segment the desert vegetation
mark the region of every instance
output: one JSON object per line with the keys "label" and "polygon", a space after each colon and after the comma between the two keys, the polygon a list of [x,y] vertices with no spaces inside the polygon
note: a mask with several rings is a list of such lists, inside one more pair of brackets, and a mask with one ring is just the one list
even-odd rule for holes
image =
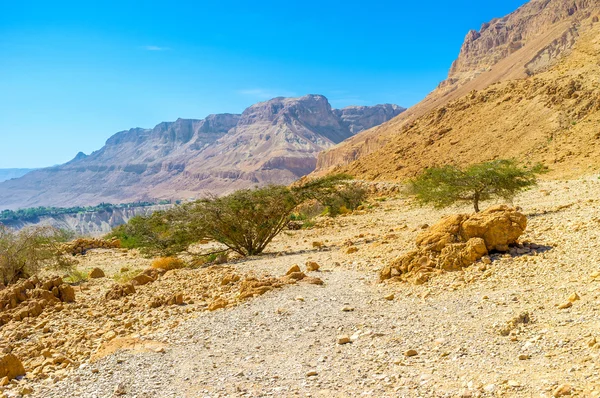
{"label": "desert vegetation", "polygon": [[540,164],[529,167],[522,166],[512,160],[495,160],[469,166],[463,169],[450,165],[439,167],[432,167],[427,169],[421,174],[409,182],[408,193],[413,196],[422,204],[431,204],[438,208],[446,207],[459,202],[472,202],[475,212],[480,212],[480,202],[494,198],[500,198],[508,200],[512,200],[517,193],[536,185],[538,175],[543,173],[547,170]]}
{"label": "desert vegetation", "polygon": [[12,231],[0,224],[0,283],[7,285],[14,283],[21,279],[37,274],[45,266],[51,266],[61,268],[68,268],[70,264],[67,258],[63,256],[60,244],[68,238],[68,234],[56,229],[44,227],[26,229],[16,232]]}
{"label": "desert vegetation", "polygon": [[261,254],[269,244],[288,224],[292,218],[297,219],[298,215],[293,213],[299,206],[306,203],[319,204],[325,208],[327,214],[333,216],[355,209],[365,199],[366,193],[364,189],[349,183],[350,177],[346,175],[334,175],[310,181],[305,184],[293,187],[277,186],[268,186],[263,188],[240,190],[224,197],[212,197],[178,206],[166,211],[157,212],[148,217],[136,217],[127,224],[116,228],[108,237],[119,239],[123,247],[139,247],[150,253],[161,253],[165,255],[171,255],[186,249],[190,244],[203,240],[213,240],[222,244],[230,250],[244,256]]}

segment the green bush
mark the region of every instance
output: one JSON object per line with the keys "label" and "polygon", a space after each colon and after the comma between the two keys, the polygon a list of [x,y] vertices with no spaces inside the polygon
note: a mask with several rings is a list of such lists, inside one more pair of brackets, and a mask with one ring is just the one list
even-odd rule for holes
{"label": "green bush", "polygon": [[421,175],[410,181],[408,190],[409,194],[415,196],[417,200],[423,204],[432,204],[436,207],[446,207],[457,202],[472,202],[476,213],[480,210],[479,205],[481,201],[497,198],[502,198],[510,200],[518,193],[536,184],[538,175],[543,173],[547,170],[539,164],[528,169],[511,160],[497,160],[468,166],[465,170],[452,166],[434,167],[426,170]]}

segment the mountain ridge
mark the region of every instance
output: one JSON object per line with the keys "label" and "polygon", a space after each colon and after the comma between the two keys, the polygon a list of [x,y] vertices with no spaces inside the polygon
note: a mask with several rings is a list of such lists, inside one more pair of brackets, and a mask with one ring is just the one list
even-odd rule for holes
{"label": "mountain ridge", "polygon": [[200,195],[227,193],[237,189],[272,183],[288,184],[315,169],[317,153],[344,140],[359,131],[388,120],[404,111],[400,106],[387,104],[364,107],[350,107],[334,111],[326,98],[318,94],[294,98],[278,98],[252,105],[241,114],[224,114],[210,115],[203,119],[178,119],[172,122],[163,122],[150,129],[136,128],[121,131],[108,138],[104,146],[88,155],[81,153],[65,164],[35,171],[19,179],[0,183],[0,208],[12,209],[37,206],[61,206],[94,205],[102,202],[119,203],[142,200],[195,198]]}
{"label": "mountain ridge", "polygon": [[[464,142],[477,139],[482,135],[488,137],[486,142],[505,147],[501,134],[492,131],[486,135],[485,130],[495,130],[498,119],[512,118],[512,124],[508,123],[506,137],[511,137],[510,131],[520,123],[527,124],[526,118],[538,118],[531,114],[520,114],[521,120],[509,114],[516,109],[520,109],[524,104],[516,101],[523,93],[515,93],[513,101],[502,102],[503,98],[499,99],[501,104],[514,106],[496,107],[482,111],[488,119],[481,118],[481,124],[470,128],[479,128],[478,132],[467,129],[460,135],[456,128],[462,125],[458,117],[454,118],[455,125],[442,120],[442,116],[453,117],[447,106],[457,100],[470,109],[461,113],[464,120],[473,119],[480,112],[481,104],[472,108],[467,99],[472,95],[490,90],[495,85],[510,82],[533,81],[537,78],[548,79],[549,86],[568,85],[568,81],[558,82],[552,71],[559,71],[564,76],[572,74],[564,64],[573,54],[573,49],[584,47],[593,37],[597,29],[600,12],[600,4],[586,0],[533,0],[505,17],[495,19],[483,25],[480,31],[470,31],[467,35],[458,57],[450,69],[447,79],[422,101],[394,119],[381,125],[358,134],[344,142],[319,154],[315,175],[321,175],[332,171],[354,173],[357,177],[371,179],[402,179],[436,163],[466,163],[493,158],[497,154],[487,152],[487,157],[480,156],[482,152],[470,150],[462,145],[460,150],[470,154],[470,158],[464,158],[454,145],[445,147],[446,153],[420,157],[413,152],[415,140],[407,136],[407,131],[414,131],[415,124],[420,124],[420,134],[431,137],[423,140],[446,145],[436,134],[444,129],[455,128],[451,141]],[[583,73],[595,73],[592,57],[580,58],[568,67]],[[405,150],[412,154],[393,166],[385,164]],[[569,109],[546,109],[538,108],[536,112],[551,113],[558,117]],[[514,142],[508,153],[521,157],[532,151],[531,147],[521,151],[515,150]],[[587,85],[575,74],[576,84]],[[548,139],[546,132],[539,134],[541,140]],[[419,164],[415,168],[402,166],[407,164]],[[420,148],[427,154],[431,148]],[[543,100],[542,93],[537,93],[539,100]],[[558,172],[562,172],[563,166],[558,165]],[[549,160],[539,155],[538,160]],[[591,47],[590,52],[597,51]]]}

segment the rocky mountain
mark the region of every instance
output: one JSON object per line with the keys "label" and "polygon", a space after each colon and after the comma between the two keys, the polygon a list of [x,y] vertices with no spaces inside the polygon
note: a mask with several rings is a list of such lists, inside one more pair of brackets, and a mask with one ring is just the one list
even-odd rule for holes
{"label": "rocky mountain", "polygon": [[318,174],[333,170],[349,172],[367,179],[402,179],[434,164],[456,163],[464,164],[501,157],[512,157],[547,163],[556,175],[576,175],[588,173],[599,168],[592,160],[598,152],[597,129],[594,122],[599,118],[600,92],[594,82],[600,77],[598,65],[600,23],[600,3],[588,0],[532,0],[509,15],[483,24],[479,31],[469,31],[457,59],[453,64],[447,79],[423,101],[389,122],[356,135],[340,145],[325,151],[318,157]]}
{"label": "rocky mountain", "polygon": [[22,178],[0,183],[0,208],[12,209],[21,207],[94,205],[102,202],[117,203],[161,199],[188,199],[209,193],[220,194],[247,187],[272,183],[287,184],[314,170],[318,153],[365,129],[384,122],[400,114],[405,109],[394,105],[379,105],[371,107],[352,107],[339,110],[332,109],[326,98],[319,95],[309,95],[299,98],[277,98],[251,106],[240,115],[228,114],[211,115],[202,120],[180,119],[174,122],[164,122],[151,129],[136,128],[120,132],[108,139],[104,147],[88,156],[81,153],[68,163],[32,172]]}
{"label": "rocky mountain", "polygon": [[33,170],[34,169],[14,168],[11,168],[7,169],[0,169],[0,182],[15,178],[19,178]]}

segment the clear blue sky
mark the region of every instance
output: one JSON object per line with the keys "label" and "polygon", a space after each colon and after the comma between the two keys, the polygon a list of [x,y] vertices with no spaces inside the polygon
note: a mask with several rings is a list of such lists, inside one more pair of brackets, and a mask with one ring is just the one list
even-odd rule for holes
{"label": "clear blue sky", "polygon": [[277,96],[299,96],[309,93],[326,95],[334,107],[391,103],[407,106],[415,104],[444,79],[468,29],[478,29],[483,22],[505,15],[523,4],[526,0],[436,0],[409,2],[396,0],[358,1],[232,1],[228,0],[166,1],[89,0],[59,1],[0,0],[0,168],[47,166],[68,161],[79,151],[87,153],[99,149],[113,133],[133,127],[152,127],[162,121],[171,121],[177,118],[202,118],[211,113],[238,113],[251,104]]}

